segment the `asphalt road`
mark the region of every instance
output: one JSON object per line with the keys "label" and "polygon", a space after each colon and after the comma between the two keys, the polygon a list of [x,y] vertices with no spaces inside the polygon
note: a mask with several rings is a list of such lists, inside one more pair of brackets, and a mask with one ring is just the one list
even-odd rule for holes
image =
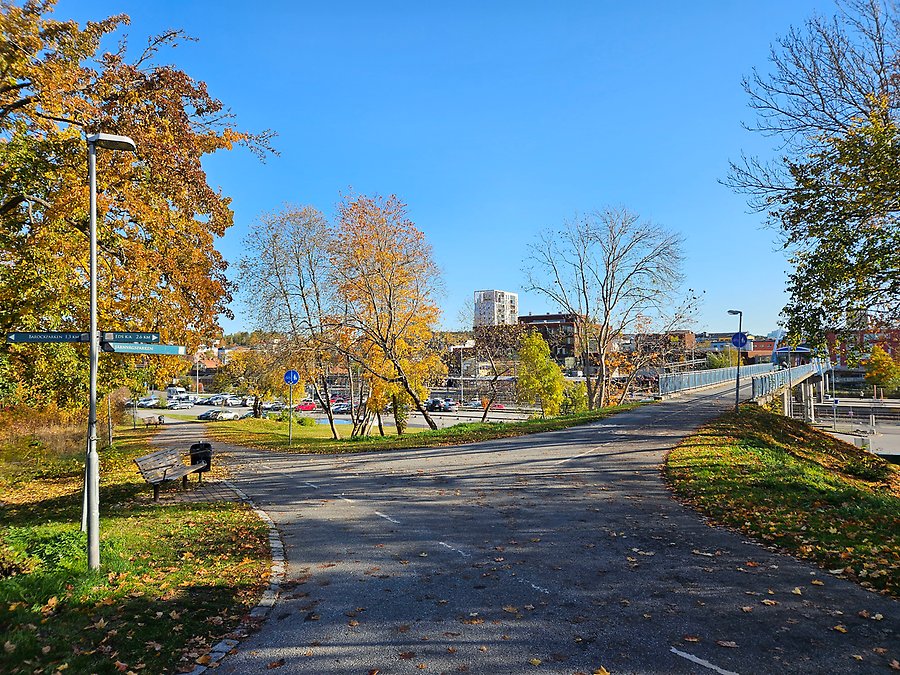
{"label": "asphalt road", "polygon": [[672,499],[658,472],[664,453],[695,427],[733,404],[733,389],[688,396],[619,415],[589,427],[460,447],[340,456],[306,456],[234,451],[235,482],[273,519],[283,536],[288,562],[287,583],[267,622],[220,665],[216,672],[234,674],[281,672],[333,675],[348,673],[592,673],[602,666],[614,673],[889,673],[889,660],[900,658],[898,603],[789,557],[769,551],[730,532],[708,526],[704,520]]}

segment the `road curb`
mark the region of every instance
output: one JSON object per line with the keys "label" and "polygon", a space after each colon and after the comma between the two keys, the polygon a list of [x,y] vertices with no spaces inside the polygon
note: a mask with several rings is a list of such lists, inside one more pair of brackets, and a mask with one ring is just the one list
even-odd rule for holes
{"label": "road curb", "polygon": [[[249,615],[249,622],[260,622],[264,621],[277,601],[285,574],[285,565],[284,546],[280,535],[273,521],[266,512],[258,507],[248,495],[230,481],[226,480],[222,482],[230,489],[235,492],[242,501],[251,507],[256,515],[267,524],[269,532],[269,541],[272,560],[269,585],[258,603],[251,611]],[[244,626],[235,630],[234,635],[239,639],[224,639],[212,647],[209,653],[210,660],[206,664],[198,665],[185,675],[200,675],[210,669],[218,667],[220,661],[244,639],[250,634]]]}

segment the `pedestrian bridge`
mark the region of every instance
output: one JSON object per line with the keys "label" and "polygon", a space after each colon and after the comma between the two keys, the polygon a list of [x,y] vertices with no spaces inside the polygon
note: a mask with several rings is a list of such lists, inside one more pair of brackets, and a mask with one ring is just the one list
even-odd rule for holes
{"label": "pedestrian bridge", "polygon": [[[824,402],[824,397],[827,374],[833,367],[828,359],[814,359],[812,362],[787,369],[776,370],[773,363],[757,364],[740,367],[740,376],[751,378],[752,390],[750,400],[761,405],[767,403],[780,396],[783,400],[785,414],[789,414],[790,392],[799,385],[804,408],[804,417],[812,419],[814,402]],[[736,381],[738,373],[737,367],[715,369],[666,374],[659,377],[659,393],[664,396]]]}

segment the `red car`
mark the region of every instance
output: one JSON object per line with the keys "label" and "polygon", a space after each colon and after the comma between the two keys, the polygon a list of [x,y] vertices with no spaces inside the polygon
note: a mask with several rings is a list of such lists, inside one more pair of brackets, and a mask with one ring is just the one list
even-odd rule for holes
{"label": "red car", "polygon": [[500,403],[494,403],[489,407],[493,410],[501,410],[506,409],[504,405]]}
{"label": "red car", "polygon": [[304,400],[295,406],[295,411],[315,411],[317,407],[313,401]]}

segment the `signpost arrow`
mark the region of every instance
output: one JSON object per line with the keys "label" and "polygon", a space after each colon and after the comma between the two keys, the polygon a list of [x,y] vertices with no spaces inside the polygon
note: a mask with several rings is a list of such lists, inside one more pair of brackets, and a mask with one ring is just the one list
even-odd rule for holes
{"label": "signpost arrow", "polygon": [[7,334],[6,339],[7,343],[52,343],[75,342],[90,342],[89,333],[75,332],[13,332]]}
{"label": "signpost arrow", "polygon": [[185,355],[185,346],[151,344],[132,342],[104,342],[104,350],[108,349],[113,352],[118,353],[162,354],[165,355]]}
{"label": "signpost arrow", "polygon": [[156,332],[102,332],[102,340],[109,342],[128,342],[151,343],[158,343],[160,340],[160,334]]}

